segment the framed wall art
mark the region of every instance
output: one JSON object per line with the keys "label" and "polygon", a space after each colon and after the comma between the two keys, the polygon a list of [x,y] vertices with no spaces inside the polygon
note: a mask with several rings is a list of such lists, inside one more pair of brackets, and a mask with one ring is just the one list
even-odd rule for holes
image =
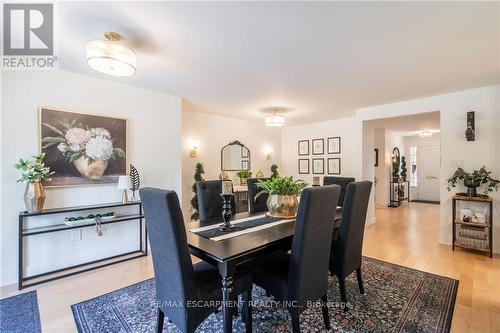
{"label": "framed wall art", "polygon": [[315,174],[324,174],[324,158],[313,158],[312,161],[312,173]]}
{"label": "framed wall art", "polygon": [[327,153],[330,154],[340,154],[341,152],[341,137],[330,137],[328,138],[327,139]]}
{"label": "framed wall art", "polygon": [[301,174],[308,174],[310,173],[309,166],[309,159],[299,159],[298,162],[298,173]]}
{"label": "framed wall art", "polygon": [[312,142],[312,154],[315,155],[323,155],[324,153],[324,139],[320,138],[322,139],[313,139]]}
{"label": "framed wall art", "polygon": [[114,183],[118,181],[118,176],[127,174],[127,119],[65,111],[42,107],[39,111],[40,152],[45,154],[45,164],[55,171],[51,182],[46,183],[46,187],[104,184]]}
{"label": "framed wall art", "polygon": [[304,156],[309,155],[309,140],[301,140],[299,141],[298,142],[298,155],[300,156]]}
{"label": "framed wall art", "polygon": [[328,174],[339,175],[341,172],[341,159],[339,158],[328,158],[327,163],[327,172]]}

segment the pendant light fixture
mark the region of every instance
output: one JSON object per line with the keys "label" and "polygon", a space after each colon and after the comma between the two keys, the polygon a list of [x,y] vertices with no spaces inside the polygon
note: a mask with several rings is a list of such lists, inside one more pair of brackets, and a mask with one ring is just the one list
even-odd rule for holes
{"label": "pendant light fixture", "polygon": [[265,117],[265,125],[268,126],[276,127],[280,127],[284,125],[284,116],[278,114],[278,109],[276,108],[273,109],[273,114]]}
{"label": "pendant light fixture", "polygon": [[134,51],[122,43],[120,42],[122,38],[117,32],[105,32],[105,40],[94,40],[87,43],[86,48],[86,57],[88,65],[96,71],[110,75],[117,76],[133,76],[136,72],[136,55]]}

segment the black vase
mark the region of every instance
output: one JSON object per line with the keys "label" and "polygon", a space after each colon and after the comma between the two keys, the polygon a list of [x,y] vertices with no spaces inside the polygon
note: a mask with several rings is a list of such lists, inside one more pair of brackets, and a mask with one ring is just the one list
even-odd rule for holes
{"label": "black vase", "polygon": [[467,187],[467,195],[470,197],[476,197],[477,195],[477,193],[476,188],[480,185],[473,179],[466,178],[465,180],[464,178],[464,186]]}

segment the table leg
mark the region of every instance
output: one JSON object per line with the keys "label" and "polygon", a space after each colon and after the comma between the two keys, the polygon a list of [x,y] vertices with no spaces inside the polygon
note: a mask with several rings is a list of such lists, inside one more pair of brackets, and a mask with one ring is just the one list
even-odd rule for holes
{"label": "table leg", "polygon": [[223,320],[223,327],[224,333],[232,333],[232,323],[233,311],[231,302],[233,289],[233,280],[234,270],[229,267],[227,263],[224,263],[219,266],[219,271],[222,277],[222,290],[223,302],[222,306]]}

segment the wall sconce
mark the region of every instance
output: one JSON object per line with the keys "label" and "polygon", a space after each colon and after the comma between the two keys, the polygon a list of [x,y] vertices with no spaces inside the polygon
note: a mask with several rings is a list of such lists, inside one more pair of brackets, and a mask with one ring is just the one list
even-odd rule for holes
{"label": "wall sconce", "polygon": [[189,156],[192,158],[196,158],[197,156],[198,151],[199,147],[199,139],[197,138],[192,138],[190,141],[190,151]]}
{"label": "wall sconce", "polygon": [[267,160],[271,160],[272,159],[273,147],[269,146],[265,146],[264,150],[266,155],[267,155],[266,158]]}

